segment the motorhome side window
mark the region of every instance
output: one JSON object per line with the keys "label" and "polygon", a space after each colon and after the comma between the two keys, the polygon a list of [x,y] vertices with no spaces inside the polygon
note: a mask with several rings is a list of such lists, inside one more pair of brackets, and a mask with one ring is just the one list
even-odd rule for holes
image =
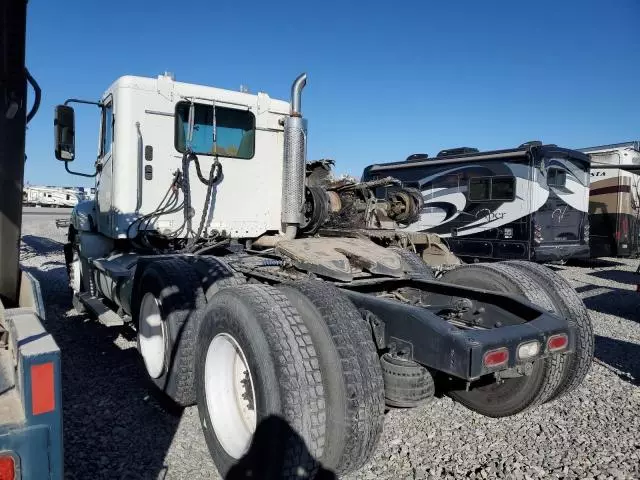
{"label": "motorhome side window", "polygon": [[468,197],[470,201],[482,201],[495,200],[510,201],[514,199],[515,195],[515,177],[475,177],[469,179]]}
{"label": "motorhome side window", "polygon": [[552,168],[548,170],[547,177],[547,183],[549,186],[560,187],[564,187],[566,184],[566,171],[556,168]]}
{"label": "motorhome side window", "polygon": [[[215,106],[215,119],[216,143],[214,147],[213,138],[214,126],[213,105],[194,103],[194,125],[191,143],[191,148],[195,154],[213,155],[217,154],[221,156],[245,159],[253,159],[255,147],[255,116],[247,110],[240,110]],[[189,116],[190,102],[181,102],[176,105],[175,138],[175,148],[183,154],[187,148],[186,142],[189,125]]]}
{"label": "motorhome side window", "polygon": [[458,188],[459,186],[459,176],[457,175],[447,175],[439,181],[438,182],[437,187],[444,188]]}
{"label": "motorhome side window", "polygon": [[469,200],[474,201],[481,201],[490,199],[490,195],[491,179],[487,177],[487,178],[476,177],[469,180],[469,188],[468,192]]}
{"label": "motorhome side window", "polygon": [[515,177],[496,177],[492,178],[491,197],[492,200],[513,200],[515,197]]}
{"label": "motorhome side window", "polygon": [[103,157],[107,155],[111,152],[112,143],[113,139],[113,103],[110,102],[102,108],[102,135],[100,153],[100,157]]}

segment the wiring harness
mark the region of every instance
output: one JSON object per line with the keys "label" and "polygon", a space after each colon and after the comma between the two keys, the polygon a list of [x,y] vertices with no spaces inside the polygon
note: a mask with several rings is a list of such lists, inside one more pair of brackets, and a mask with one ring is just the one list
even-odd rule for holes
{"label": "wiring harness", "polygon": [[[208,178],[203,176],[198,157],[192,152],[187,152],[183,155],[181,168],[175,171],[169,187],[157,207],[151,212],[141,216],[128,225],[127,236],[132,242],[136,249],[158,253],[162,253],[162,249],[152,243],[151,236],[156,237],[166,242],[180,242],[183,237],[187,239],[185,244],[176,251],[183,253],[200,253],[223,245],[229,241],[225,237],[221,240],[219,235],[212,235],[202,244],[206,222],[210,212],[216,186],[222,178],[222,166],[217,156],[211,166]],[[189,167],[191,162],[195,163],[198,180],[207,186],[207,190],[200,221],[196,231],[193,227],[193,214]],[[170,233],[162,233],[150,228],[160,217],[182,211],[183,211],[183,221],[180,227]],[[137,231],[135,237],[131,236],[131,231],[135,227]],[[180,201],[180,191],[182,191],[182,201]]]}

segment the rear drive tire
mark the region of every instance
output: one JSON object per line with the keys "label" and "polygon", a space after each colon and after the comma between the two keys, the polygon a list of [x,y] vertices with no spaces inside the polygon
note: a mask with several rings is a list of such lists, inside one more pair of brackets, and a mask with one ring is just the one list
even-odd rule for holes
{"label": "rear drive tire", "polygon": [[[484,385],[473,387],[469,390],[454,390],[447,392],[452,398],[474,411],[490,417],[500,417],[514,415],[548,400],[560,384],[565,367],[563,354],[534,361],[530,375],[504,379],[499,383],[495,381]],[[444,282],[519,295],[545,309],[550,309],[552,305],[550,298],[535,282],[530,276],[515,268],[504,264],[474,264],[463,266],[445,273],[440,280]]]}
{"label": "rear drive tire", "polygon": [[366,464],[374,451],[382,432],[384,415],[384,387],[380,363],[369,326],[360,313],[345,295],[336,287],[322,281],[302,281],[278,287],[287,297],[300,314],[308,329],[319,358],[326,398],[326,447],[321,460],[324,466],[341,474],[355,470]]}
{"label": "rear drive tire", "polygon": [[567,364],[562,381],[550,399],[555,399],[573,390],[581,384],[590,369],[594,355],[594,337],[592,324],[586,306],[573,287],[563,278],[553,272],[543,265],[524,261],[509,261],[508,264],[527,272],[538,280],[539,285],[545,290],[553,302],[553,312],[565,318],[575,328],[576,334],[575,352],[567,355]]}
{"label": "rear drive tire", "polygon": [[246,279],[235,271],[221,259],[215,257],[201,256],[191,257],[187,260],[194,268],[200,279],[207,303],[220,289],[224,288],[241,285],[246,283]]}
{"label": "rear drive tire", "polygon": [[429,280],[435,279],[435,277],[432,268],[424,262],[420,256],[413,252],[404,248],[403,247],[388,247],[398,254],[401,258],[405,268],[405,271],[411,274],[416,278],[423,278]]}
{"label": "rear drive tire", "polygon": [[251,476],[268,479],[313,478],[319,467],[315,458],[321,458],[325,445],[325,394],[317,355],[305,324],[283,293],[270,286],[251,284],[222,289],[212,297],[207,307],[197,344],[196,367],[196,388],[200,421],[211,456],[221,476],[225,478],[247,478]]}
{"label": "rear drive tire", "polygon": [[201,308],[205,302],[199,279],[188,263],[179,258],[158,260],[147,266],[141,276],[136,297],[139,301],[137,313],[134,319],[138,333],[137,337],[138,349],[141,355],[150,381],[156,388],[176,404],[182,407],[192,405],[196,403],[194,368],[196,341],[201,319]]}

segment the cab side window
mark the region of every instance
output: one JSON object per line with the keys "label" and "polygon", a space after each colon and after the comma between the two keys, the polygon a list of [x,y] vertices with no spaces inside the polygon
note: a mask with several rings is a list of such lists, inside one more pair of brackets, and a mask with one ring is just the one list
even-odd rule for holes
{"label": "cab side window", "polygon": [[104,106],[102,110],[102,129],[100,153],[100,157],[103,157],[111,153],[112,144],[113,140],[113,104],[110,100],[109,103]]}

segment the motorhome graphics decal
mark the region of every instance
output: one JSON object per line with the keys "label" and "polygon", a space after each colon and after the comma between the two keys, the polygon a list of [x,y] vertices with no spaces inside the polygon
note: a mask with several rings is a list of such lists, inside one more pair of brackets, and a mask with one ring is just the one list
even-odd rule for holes
{"label": "motorhome graphics decal", "polygon": [[[415,186],[421,190],[425,203],[418,220],[406,229],[413,231],[431,231],[445,237],[470,235],[487,230],[503,226],[535,212],[545,204],[551,192],[572,208],[583,212],[587,211],[588,200],[586,192],[588,187],[588,173],[570,159],[550,158],[542,161],[539,167],[535,169],[525,163],[495,162],[485,165],[465,165],[436,172],[420,179]],[[469,178],[475,177],[513,177],[515,182],[515,194],[512,200],[503,201],[499,200],[471,201],[468,194]],[[547,174],[551,168],[565,173],[564,184],[548,186]],[[564,212],[554,212],[553,218],[560,222],[564,216]]]}

